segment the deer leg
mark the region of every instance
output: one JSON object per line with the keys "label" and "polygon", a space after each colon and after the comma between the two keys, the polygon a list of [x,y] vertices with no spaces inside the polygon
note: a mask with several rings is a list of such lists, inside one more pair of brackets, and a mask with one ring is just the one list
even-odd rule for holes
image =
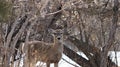
{"label": "deer leg", "polygon": [[54,63],[54,67],[58,67],[58,63]]}
{"label": "deer leg", "polygon": [[50,63],[46,63],[47,65],[47,67],[50,67]]}

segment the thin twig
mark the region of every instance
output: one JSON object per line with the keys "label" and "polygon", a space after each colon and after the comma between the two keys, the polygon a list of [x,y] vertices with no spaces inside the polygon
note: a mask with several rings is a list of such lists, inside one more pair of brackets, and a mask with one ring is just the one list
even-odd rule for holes
{"label": "thin twig", "polygon": [[[71,6],[68,6],[62,9],[51,13],[45,14],[45,16],[47,16],[55,14],[60,12],[64,10],[69,7]],[[73,3],[74,5],[79,3],[80,1]],[[71,0],[70,2],[72,2]]]}

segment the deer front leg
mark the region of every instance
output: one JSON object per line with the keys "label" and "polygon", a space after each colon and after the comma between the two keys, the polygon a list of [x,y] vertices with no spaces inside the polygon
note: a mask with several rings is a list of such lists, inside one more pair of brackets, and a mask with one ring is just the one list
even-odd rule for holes
{"label": "deer front leg", "polygon": [[50,63],[46,63],[47,65],[47,67],[50,67]]}
{"label": "deer front leg", "polygon": [[58,67],[58,63],[54,63],[54,67]]}

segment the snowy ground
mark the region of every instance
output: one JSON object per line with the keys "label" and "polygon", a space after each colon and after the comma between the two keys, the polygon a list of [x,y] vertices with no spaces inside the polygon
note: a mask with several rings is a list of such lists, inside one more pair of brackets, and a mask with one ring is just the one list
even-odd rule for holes
{"label": "snowy ground", "polygon": [[[77,67],[81,67],[73,61],[63,54],[63,59],[61,59],[59,63],[59,67],[75,67],[76,66]],[[46,65],[43,63],[37,62],[43,65],[44,66]],[[53,63],[52,65],[51,63],[51,67],[54,67]],[[65,61],[64,60],[64,59],[68,61],[67,62]],[[69,62],[71,63],[68,63]],[[38,65],[38,64],[37,63],[37,65]],[[73,64],[73,65],[72,66],[72,64]]]}
{"label": "snowy ground", "polygon": [[[111,51],[107,54],[110,55],[111,58],[113,62],[114,62],[119,65],[117,66],[120,66],[120,51],[117,51],[116,53],[113,51]],[[59,64],[60,67],[76,67],[68,63],[63,60],[61,60]],[[67,56],[63,55],[63,59],[64,58],[71,63],[78,66],[79,67],[81,67],[74,62],[75,61],[70,60]],[[83,56],[84,58],[89,59],[81,52],[78,53],[78,54]],[[117,58],[117,63],[116,61]]]}
{"label": "snowy ground", "polygon": [[[113,62],[114,62],[119,65],[117,66],[120,66],[120,51],[117,51],[116,53],[113,51],[111,51],[107,54],[110,55],[111,58]],[[117,59],[117,60],[116,61],[116,59]]]}
{"label": "snowy ground", "polygon": [[[59,67],[75,67],[76,66],[76,67],[81,67],[76,63],[63,54],[63,56],[62,57],[63,59],[60,60],[60,62],[59,62]],[[114,62],[120,66],[120,51],[115,53],[114,51],[110,51],[108,54],[108,55],[110,55],[110,57],[114,63]],[[88,60],[88,58],[82,52],[78,52],[78,54],[81,55]],[[39,65],[40,64],[41,65],[42,64],[42,67],[46,67],[45,63],[38,62],[36,65]],[[20,64],[21,66],[20,67],[22,67],[23,64],[23,60],[21,61],[21,64]],[[51,64],[51,67],[54,67],[54,65],[53,64]],[[117,59],[117,62],[116,62],[116,59]],[[69,61],[70,63],[68,63]],[[67,61],[64,61],[67,60]],[[64,60],[64,59],[66,59]],[[16,62],[17,63],[17,62]]]}
{"label": "snowy ground", "polygon": [[[61,59],[61,61],[59,62],[59,67],[75,67],[76,66],[76,67],[81,67],[73,61],[63,54],[63,58],[66,59],[66,60],[69,61],[67,62]],[[114,51],[111,51],[107,54],[110,55],[113,62],[115,62],[116,63],[116,59],[115,56],[117,56],[117,63],[120,66],[120,52],[116,52],[116,55],[115,55],[115,52]],[[88,58],[82,52],[78,52],[78,54],[81,55],[88,60]],[[51,64],[51,67],[54,67],[53,64]],[[69,64],[68,62],[70,62]],[[71,65],[70,63],[72,63]],[[72,65],[72,64],[74,64]],[[74,66],[74,65],[76,65]]]}

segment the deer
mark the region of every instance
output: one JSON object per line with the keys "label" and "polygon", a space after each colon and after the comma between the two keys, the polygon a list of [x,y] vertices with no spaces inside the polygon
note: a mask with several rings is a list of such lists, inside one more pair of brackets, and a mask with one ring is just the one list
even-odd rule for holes
{"label": "deer", "polygon": [[63,30],[59,29],[55,30],[51,29],[50,32],[50,33],[53,37],[53,43],[47,43],[43,41],[30,41],[26,43],[28,46],[28,55],[29,63],[30,61],[29,67],[35,67],[35,63],[38,61],[41,61],[46,63],[47,67],[50,67],[50,64],[53,63],[54,63],[54,67],[58,67],[58,64],[62,56],[63,50],[63,43],[62,45],[63,39]]}

